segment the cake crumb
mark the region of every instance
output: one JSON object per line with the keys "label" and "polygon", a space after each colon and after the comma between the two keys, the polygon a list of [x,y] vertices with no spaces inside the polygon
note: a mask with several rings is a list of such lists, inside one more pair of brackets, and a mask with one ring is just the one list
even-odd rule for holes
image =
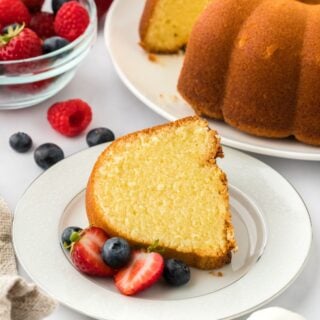
{"label": "cake crumb", "polygon": [[173,95],[172,100],[173,98],[173,102],[178,102],[179,99],[178,98],[176,95]]}
{"label": "cake crumb", "polygon": [[154,62],[154,63],[158,62],[158,58],[155,54],[149,53],[148,56],[149,61]]}
{"label": "cake crumb", "polygon": [[223,277],[223,273],[221,271],[215,272],[217,271],[209,271],[209,274],[213,275],[211,276],[219,277]]}

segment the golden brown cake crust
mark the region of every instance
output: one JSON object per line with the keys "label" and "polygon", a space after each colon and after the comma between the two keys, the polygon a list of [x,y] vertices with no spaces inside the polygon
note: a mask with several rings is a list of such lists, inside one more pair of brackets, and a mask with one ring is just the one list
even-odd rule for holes
{"label": "golden brown cake crust", "polygon": [[145,50],[150,52],[152,51],[145,42],[145,38],[148,31],[150,20],[152,18],[154,10],[157,4],[158,0],[147,0],[144,9],[140,22],[139,28],[140,40],[140,44]]}
{"label": "golden brown cake crust", "polygon": [[[90,224],[104,229],[110,236],[120,236],[126,238],[130,244],[139,246],[140,247],[147,247],[151,244],[149,243],[140,242],[131,238],[129,234],[123,234],[121,230],[114,230],[113,228],[104,217],[104,213],[95,198],[95,183],[96,179],[99,179],[98,169],[104,162],[105,155],[109,153],[111,149],[116,150],[118,145],[135,139],[139,133],[144,133],[151,134],[156,131],[168,127],[168,124],[158,126],[142,130],[138,132],[121,137],[108,146],[99,157],[93,169],[87,186],[86,197],[86,206],[87,214]],[[171,257],[177,258],[182,260],[189,265],[201,269],[210,269],[219,268],[231,262],[231,251],[238,249],[234,237],[234,232],[231,221],[231,216],[229,204],[229,198],[227,182],[227,177],[221,170],[221,181],[224,187],[221,192],[224,200],[228,207],[227,209],[228,213],[225,220],[225,233],[227,236],[227,241],[228,247],[226,251],[221,253],[214,257],[210,256],[210,254],[194,252],[183,252],[164,247],[165,251],[164,256],[168,258]],[[217,157],[223,157],[223,153],[217,133],[215,132],[216,146],[210,157],[209,163],[215,164]],[[199,118],[196,116],[186,118],[170,123],[170,126],[180,127],[179,126]]]}
{"label": "golden brown cake crust", "polygon": [[178,83],[178,91],[193,108],[197,114],[223,120],[235,128],[254,135],[273,138],[282,138],[292,136],[304,143],[320,146],[320,82],[319,78],[320,66],[318,54],[320,47],[317,35],[320,31],[320,5],[314,5],[309,3],[320,3],[320,1],[264,0],[216,0],[206,8],[195,25],[189,40],[184,63]]}

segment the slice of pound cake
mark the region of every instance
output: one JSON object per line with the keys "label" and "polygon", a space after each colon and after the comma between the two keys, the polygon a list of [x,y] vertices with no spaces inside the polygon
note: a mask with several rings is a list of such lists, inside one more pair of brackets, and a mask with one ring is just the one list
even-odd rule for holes
{"label": "slice of pound cake", "polygon": [[191,32],[193,26],[196,20],[205,8],[212,0],[147,0],[144,9],[141,19],[139,31],[142,47],[149,52],[162,53],[174,53],[185,47]]}
{"label": "slice of pound cake", "polygon": [[131,244],[146,247],[157,241],[164,250],[164,256],[180,259],[192,266],[202,269],[218,268],[231,261],[231,252],[236,246],[230,212],[227,182],[226,176],[216,164],[216,157],[222,156],[222,151],[217,133],[209,128],[206,121],[197,117],[189,117],[171,123],[137,132],[120,138],[108,146],[98,159],[91,174],[86,195],[87,212],[90,224],[103,228],[108,234],[126,238]]}

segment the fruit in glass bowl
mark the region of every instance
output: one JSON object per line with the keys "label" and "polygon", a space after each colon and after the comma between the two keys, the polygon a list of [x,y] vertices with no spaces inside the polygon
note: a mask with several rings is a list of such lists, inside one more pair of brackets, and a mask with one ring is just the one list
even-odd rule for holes
{"label": "fruit in glass bowl", "polygon": [[[70,1],[62,5],[53,20],[48,14],[41,17],[41,12],[30,12],[31,19],[27,22],[21,21],[8,25],[3,25],[0,15],[0,109],[12,109],[32,106],[53,96],[67,85],[75,75],[76,68],[89,52],[96,38],[97,30],[97,15],[94,0],[81,0],[77,1]],[[53,22],[54,33],[47,34],[42,32],[38,20],[47,19],[47,23]],[[74,14],[78,14],[78,10],[83,15],[80,20],[85,22],[80,26],[68,21]],[[0,8],[3,3],[10,0],[0,0]],[[64,34],[72,35],[70,39],[66,39]],[[63,22],[57,16],[64,17]],[[80,27],[80,31],[71,29]],[[12,0],[20,2],[22,0]]]}

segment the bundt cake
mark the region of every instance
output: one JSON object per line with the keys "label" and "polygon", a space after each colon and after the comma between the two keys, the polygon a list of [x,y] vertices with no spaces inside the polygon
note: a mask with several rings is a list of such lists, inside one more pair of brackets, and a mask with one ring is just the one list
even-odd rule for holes
{"label": "bundt cake", "polygon": [[320,5],[320,1],[278,0],[214,0],[202,13],[195,24],[190,37],[183,66],[178,85],[179,92],[194,109],[197,114],[223,120],[230,125],[248,133],[260,136],[276,138],[294,136],[299,140],[308,144],[320,145],[320,42],[318,38],[320,34]]}
{"label": "bundt cake", "polygon": [[211,0],[147,0],[140,24],[140,32],[141,44],[143,48],[150,52],[159,53],[174,53],[185,47],[195,20]]}
{"label": "bundt cake", "polygon": [[192,266],[203,269],[218,268],[231,261],[231,252],[236,246],[230,213],[226,175],[217,166],[215,158],[223,154],[215,131],[209,129],[206,121],[196,117],[189,117],[175,122],[134,133],[117,140],[107,147],[98,159],[91,174],[86,193],[86,206],[90,224],[104,229],[109,235],[125,237],[131,244],[146,247],[157,241],[160,247],[164,248],[164,256],[179,258]]}

